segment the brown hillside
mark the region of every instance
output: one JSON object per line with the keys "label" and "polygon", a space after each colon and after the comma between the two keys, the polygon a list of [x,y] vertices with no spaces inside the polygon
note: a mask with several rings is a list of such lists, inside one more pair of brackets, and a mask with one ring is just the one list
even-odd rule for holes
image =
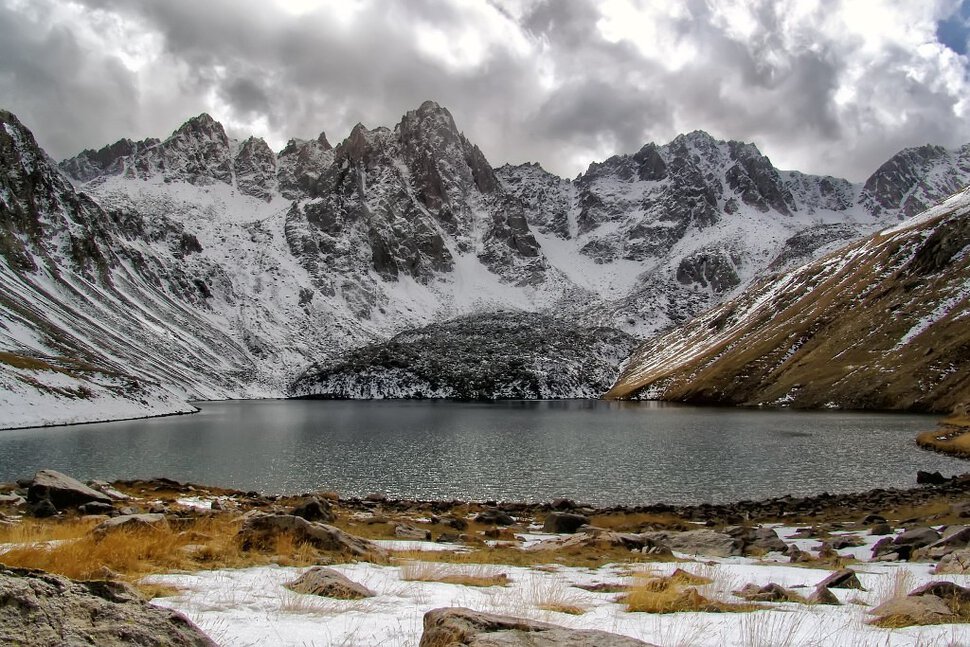
{"label": "brown hillside", "polygon": [[652,398],[687,402],[744,405],[786,405],[808,408],[828,407],[949,412],[959,403],[970,401],[970,260],[970,188],[918,216],[793,271],[767,279],[735,299],[638,348],[606,398]]}

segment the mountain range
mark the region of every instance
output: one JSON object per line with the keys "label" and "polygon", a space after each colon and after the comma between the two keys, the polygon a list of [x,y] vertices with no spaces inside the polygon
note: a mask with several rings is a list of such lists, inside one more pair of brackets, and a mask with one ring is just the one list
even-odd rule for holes
{"label": "mountain range", "polygon": [[[0,111],[0,385],[0,428],[191,411],[186,400],[361,393],[378,398],[422,391],[397,380],[382,389],[333,379],[348,367],[369,364],[395,336],[413,334],[447,362],[450,340],[477,338],[490,327],[501,356],[520,355],[526,364],[473,397],[505,397],[527,381],[541,397],[587,396],[615,379],[624,349],[684,323],[699,313],[745,293],[745,289],[916,214],[970,184],[970,145],[954,151],[928,145],[899,152],[862,183],[779,170],[751,144],[719,141],[699,131],[594,164],[574,179],[558,178],[534,164],[493,168],[443,107],[427,101],[392,128],[358,126],[334,148],[323,133],[311,140],[292,140],[278,153],[257,137],[234,141],[208,114],[192,118],[165,139],[126,140],[55,163],[38,147],[31,132],[12,114]],[[523,326],[572,346],[571,352],[544,355],[524,346]],[[593,335],[605,344],[573,343]],[[568,363],[568,381],[554,375]]]}

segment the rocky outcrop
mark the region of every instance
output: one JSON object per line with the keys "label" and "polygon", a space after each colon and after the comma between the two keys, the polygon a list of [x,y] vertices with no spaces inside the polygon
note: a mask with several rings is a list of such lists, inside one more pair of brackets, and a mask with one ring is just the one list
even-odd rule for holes
{"label": "rocky outcrop", "polygon": [[329,364],[314,366],[296,381],[292,388],[292,395],[334,398],[424,398],[439,397],[465,399],[535,399],[597,397],[609,387],[619,363],[632,345],[632,338],[618,331],[605,328],[582,328],[552,317],[528,313],[499,312],[485,315],[464,317],[399,334],[387,342],[368,346],[353,351]]}
{"label": "rocky outcrop", "polygon": [[573,647],[651,647],[648,643],[631,638],[596,630],[576,630],[524,619],[485,613],[455,607],[434,609],[426,613],[423,620],[424,629],[419,647],[484,647],[488,646],[527,647],[551,647],[557,645],[567,645]]}
{"label": "rocky outcrop", "polygon": [[29,645],[37,647],[85,646],[118,647],[153,645],[160,647],[213,647],[217,646],[186,618],[178,613],[150,605],[124,583],[103,581],[77,581],[35,570],[0,567],[0,643],[7,645]]}
{"label": "rocky outcrop", "polygon": [[34,503],[47,499],[59,510],[79,506],[91,502],[110,504],[112,499],[106,495],[87,486],[73,478],[54,470],[45,469],[38,471],[28,485],[27,498],[28,503]]}
{"label": "rocky outcrop", "polygon": [[237,186],[240,192],[269,202],[276,193],[277,185],[277,165],[276,156],[263,139],[251,137],[243,142],[233,161],[234,174]]}
{"label": "rocky outcrop", "polygon": [[261,550],[268,546],[272,546],[278,536],[283,532],[292,534],[297,542],[305,543],[324,551],[340,553],[356,556],[366,556],[375,557],[383,555],[384,551],[372,542],[350,534],[335,527],[320,523],[311,522],[298,516],[277,514],[259,514],[246,519],[238,533],[237,539],[244,550]]}

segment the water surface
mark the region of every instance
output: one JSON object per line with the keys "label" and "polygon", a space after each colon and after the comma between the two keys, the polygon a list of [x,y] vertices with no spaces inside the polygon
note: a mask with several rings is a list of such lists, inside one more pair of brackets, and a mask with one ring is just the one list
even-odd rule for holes
{"label": "water surface", "polygon": [[49,466],[85,480],[159,476],[268,493],[291,493],[327,489],[349,497],[378,491],[400,498],[541,501],[563,496],[596,504],[625,504],[722,502],[775,496],[858,491],[879,487],[913,486],[917,470],[941,471],[947,475],[969,471],[966,462],[917,449],[914,434],[935,427],[935,417],[884,413],[771,411],[697,407],[666,404],[575,401],[460,403],[441,401],[261,401],[200,403],[201,412],[195,415],[42,429],[0,431],[0,480],[12,480]]}

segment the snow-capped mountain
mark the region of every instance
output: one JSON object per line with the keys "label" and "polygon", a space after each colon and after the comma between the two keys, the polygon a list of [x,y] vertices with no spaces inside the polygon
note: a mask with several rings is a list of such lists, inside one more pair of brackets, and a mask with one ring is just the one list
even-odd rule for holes
{"label": "snow-capped mountain", "polygon": [[[282,396],[311,363],[337,363],[346,351],[453,318],[504,310],[553,314],[581,328],[612,327],[642,337],[666,329],[733,295],[766,272],[784,269],[902,217],[915,201],[942,198],[953,185],[970,180],[964,152],[924,155],[905,150],[864,185],[776,170],[753,145],[717,141],[700,131],[595,164],[573,181],[552,176],[535,164],[493,169],[478,148],[464,137],[446,109],[427,101],[392,128],[359,126],[334,148],[324,134],[313,140],[292,140],[276,154],[258,137],[235,141],[208,115],[195,116],[164,140],[123,141],[61,162],[60,173],[14,116],[4,113],[3,272],[0,347],[21,359],[2,362],[5,402],[20,403],[39,377],[13,365],[35,358],[52,365],[86,356],[91,366],[128,375],[143,385],[158,382],[161,399]],[[66,373],[52,369],[42,374],[55,381]],[[44,398],[64,398],[55,391],[44,391]],[[77,399],[58,404],[77,410]]]}
{"label": "snow-capped mountain", "polygon": [[792,271],[770,278],[686,324],[647,342],[635,352],[607,397],[646,397],[699,403],[876,409],[902,409],[948,412],[959,404],[970,402],[970,193],[970,187],[921,214]]}

